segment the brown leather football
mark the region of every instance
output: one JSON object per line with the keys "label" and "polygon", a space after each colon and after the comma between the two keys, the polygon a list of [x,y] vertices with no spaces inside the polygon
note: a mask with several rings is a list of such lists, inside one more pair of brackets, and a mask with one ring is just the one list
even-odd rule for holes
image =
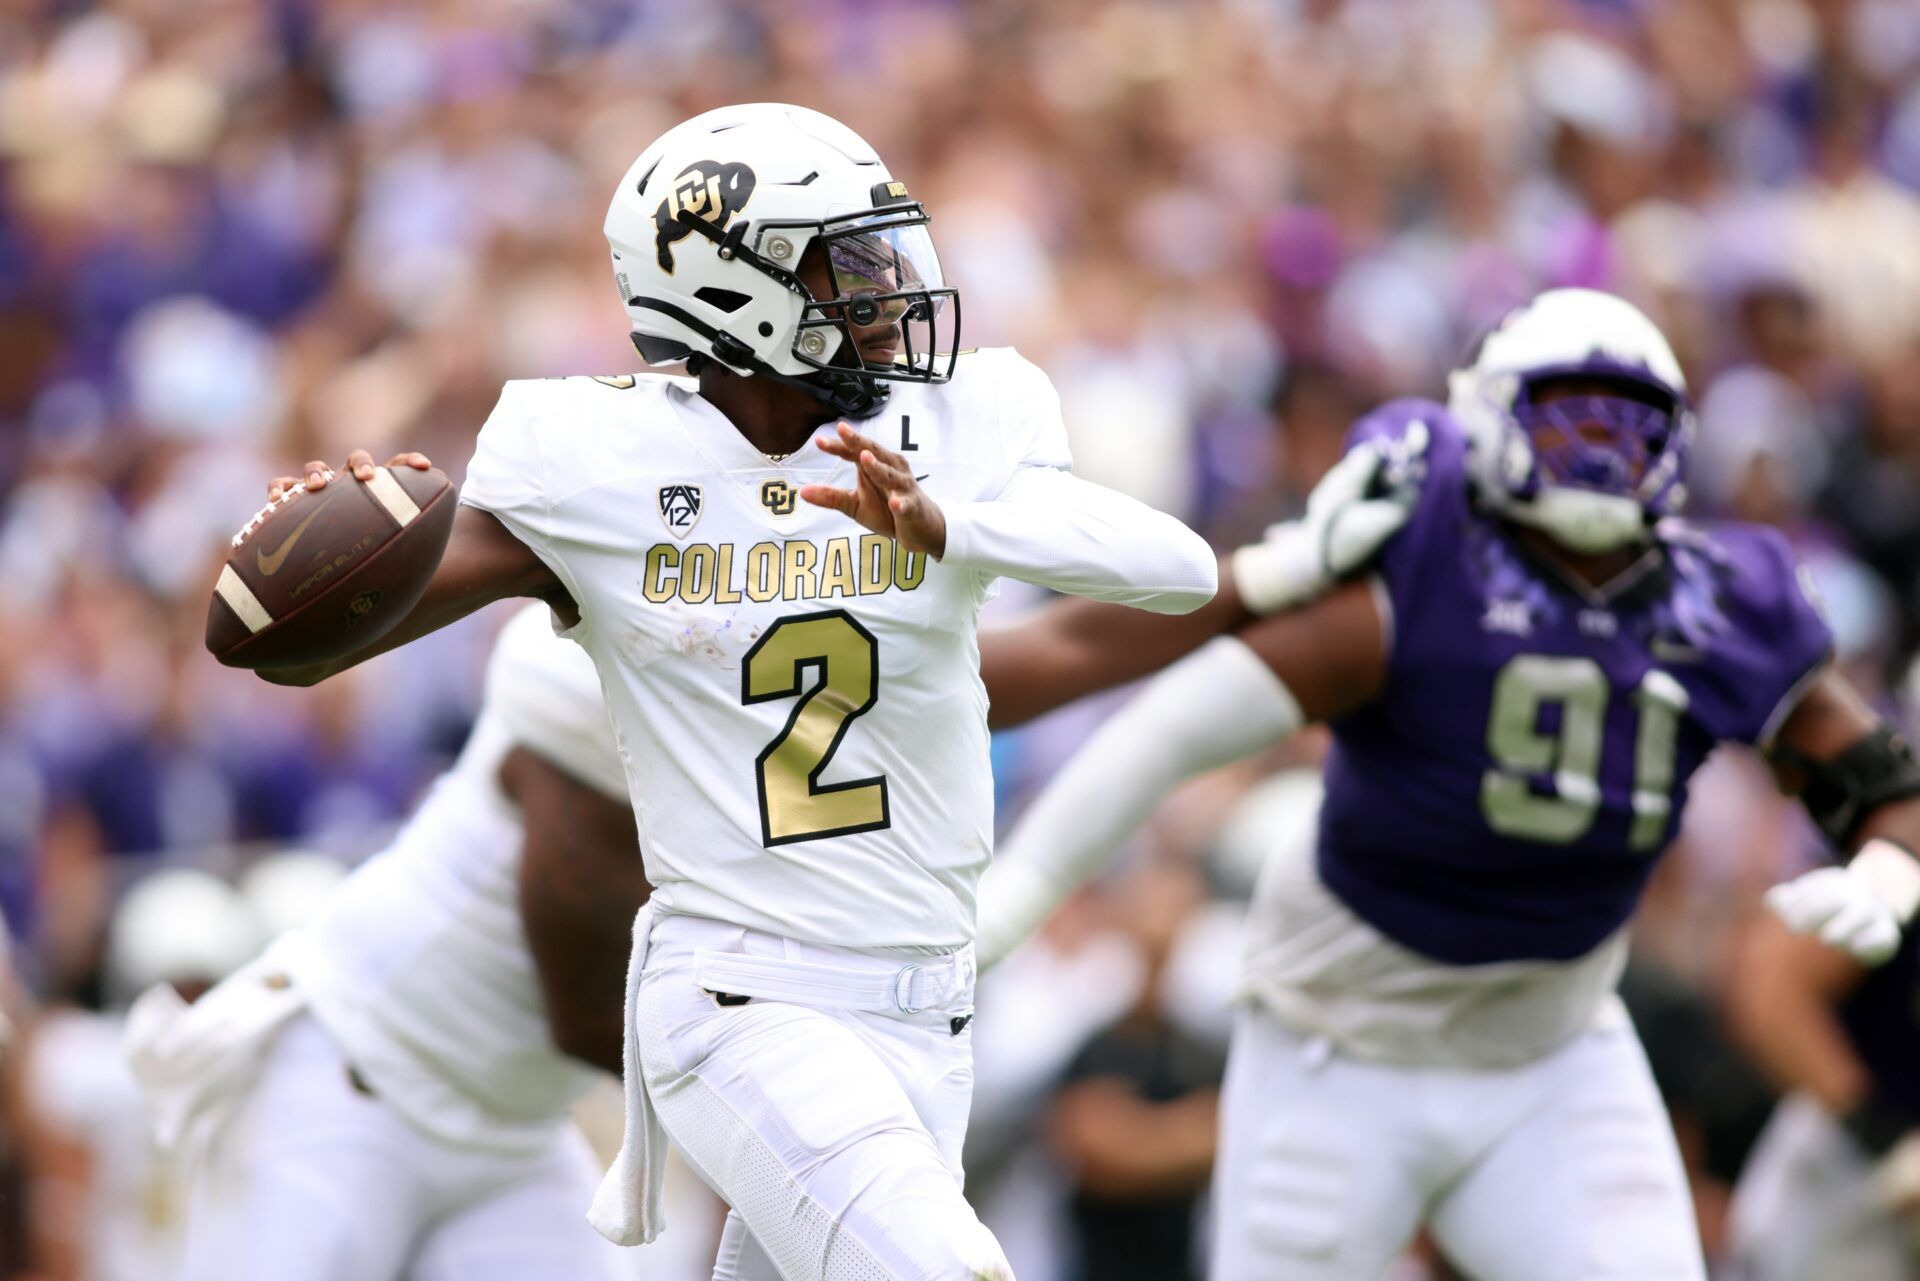
{"label": "brown leather football", "polygon": [[343,470],[321,491],[296,487],[264,510],[234,537],[233,548],[215,586],[207,618],[206,647],[223,665],[246,668],[296,666],[338,659],[372,644],[402,620],[420,599],[446,547],[457,504],[456,492],[442,471],[377,467],[374,480],[362,483]]}

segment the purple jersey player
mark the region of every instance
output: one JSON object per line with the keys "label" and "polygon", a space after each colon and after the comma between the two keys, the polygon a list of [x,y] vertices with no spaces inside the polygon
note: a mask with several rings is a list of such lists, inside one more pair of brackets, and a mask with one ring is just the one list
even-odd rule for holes
{"label": "purple jersey player", "polygon": [[1334,721],[1319,845],[1319,874],[1341,900],[1379,931],[1422,954],[1457,966],[1528,959],[1566,961],[1588,954],[1620,928],[1677,824],[1689,778],[1718,742],[1767,743],[1802,683],[1823,664],[1831,639],[1778,532],[1752,525],[1667,523],[1644,551],[1601,587],[1564,573],[1476,503],[1468,476],[1467,437],[1449,410],[1429,401],[1391,403],[1356,426],[1352,440],[1399,440],[1417,422],[1430,434],[1426,481],[1410,523],[1385,549],[1377,564],[1379,601],[1393,628],[1384,688],[1356,710]]}
{"label": "purple jersey player", "polygon": [[[981,887],[979,948],[987,965],[1019,939],[1184,777],[1255,751],[1313,720],[1334,731],[1316,848],[1272,857],[1256,893],[1216,1174],[1216,1278],[1231,1281],[1372,1281],[1423,1224],[1461,1268],[1481,1281],[1608,1277],[1700,1281],[1705,1273],[1680,1158],[1636,1037],[1612,991],[1625,957],[1625,926],[1652,865],[1676,829],[1692,773],[1719,742],[1759,745],[1852,863],[1797,882],[1775,904],[1783,916],[1868,959],[1885,959],[1920,897],[1920,767],[1828,666],[1828,633],[1785,542],[1769,529],[1680,519],[1693,422],[1679,365],[1657,327],[1624,301],[1588,290],[1544,293],[1497,325],[1450,382],[1448,402],[1396,402],[1363,421],[1302,521],[1241,552],[1207,621],[1236,630],[1174,665],[1104,726],[1031,807]],[[1077,689],[1122,676],[1122,640],[1102,615],[1080,613],[1052,623],[1054,638],[1106,634],[1083,649]],[[1030,635],[983,659],[995,701],[1039,711],[1022,685],[1048,648]],[[1355,567],[1344,550],[1384,541],[1363,580],[1323,590]],[[1233,617],[1278,602],[1296,607],[1249,624]]]}

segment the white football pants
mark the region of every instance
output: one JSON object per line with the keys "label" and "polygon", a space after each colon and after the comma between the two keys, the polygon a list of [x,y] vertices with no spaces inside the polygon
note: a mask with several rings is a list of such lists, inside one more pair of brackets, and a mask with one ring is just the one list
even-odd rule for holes
{"label": "white football pants", "polygon": [[378,1099],[354,1086],[339,1050],[310,1016],[301,1014],[278,1033],[248,1097],[218,1136],[192,1180],[182,1281],[611,1281],[633,1272],[622,1251],[596,1234],[584,1217],[600,1172],[584,1140],[571,1124],[557,1125],[551,1147],[531,1156],[507,1156],[447,1145],[427,1136]]}
{"label": "white football pants", "polygon": [[1258,1009],[1243,1012],[1236,1027],[1223,1099],[1221,1148],[1215,1174],[1215,1281],[1376,1281],[1423,1223],[1462,1271],[1480,1281],[1704,1281],[1705,1273],[1689,1191],[1669,1122],[1636,1037],[1628,1026],[1591,1031],[1531,1064],[1503,1070],[1424,1069],[1342,1058],[1325,1040],[1304,1038]]}
{"label": "white football pants", "polygon": [[[1012,1281],[999,1247],[962,1195],[961,1153],[972,1093],[971,1028],[973,974],[970,951],[945,958],[888,957],[800,943],[702,918],[668,915],[656,923],[636,1005],[635,1035],[649,1093],[662,1125],[696,1172],[732,1207],[714,1272],[719,1281]],[[714,992],[740,993],[754,989],[745,1004],[721,1004]]]}
{"label": "white football pants", "polygon": [[1732,1206],[1731,1233],[1741,1281],[1907,1281],[1920,1267],[1903,1226],[1875,1202],[1869,1186],[1873,1167],[1862,1147],[1811,1097],[1796,1095],[1784,1099],[1774,1113],[1741,1174]]}

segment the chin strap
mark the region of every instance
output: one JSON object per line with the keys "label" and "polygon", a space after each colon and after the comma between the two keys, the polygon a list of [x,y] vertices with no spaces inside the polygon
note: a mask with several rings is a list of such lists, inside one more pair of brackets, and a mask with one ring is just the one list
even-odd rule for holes
{"label": "chin strap", "polygon": [[[797,376],[779,372],[758,358],[746,342],[701,320],[676,305],[652,298],[627,298],[626,305],[660,312],[707,340],[711,356],[727,366],[806,392],[840,415],[858,421],[878,414],[891,391],[881,381],[852,371]],[[718,257],[727,260],[738,259],[786,287],[807,303],[812,296],[795,274],[765,259],[744,243],[748,222],[738,221],[724,233],[704,218],[682,209],[677,220],[690,231],[714,243]],[[646,354],[636,333],[634,340],[644,359]]]}
{"label": "chin strap", "polygon": [[[706,355],[731,368],[745,369],[749,374],[801,390],[828,405],[837,414],[856,421],[872,418],[883,406],[891,390],[878,380],[851,372],[800,376],[781,373],[757,357],[749,346],[735,336],[715,328],[674,304],[651,298],[637,297],[626,300],[629,307],[658,311],[708,340],[709,353],[689,353]],[[643,359],[648,357],[639,334],[632,335]]]}
{"label": "chin strap", "polygon": [[1506,506],[1510,518],[1538,529],[1572,552],[1595,554],[1646,543],[1652,535],[1647,515],[1636,500],[1622,496],[1584,491],[1556,485],[1544,485],[1529,498],[1517,499]]}

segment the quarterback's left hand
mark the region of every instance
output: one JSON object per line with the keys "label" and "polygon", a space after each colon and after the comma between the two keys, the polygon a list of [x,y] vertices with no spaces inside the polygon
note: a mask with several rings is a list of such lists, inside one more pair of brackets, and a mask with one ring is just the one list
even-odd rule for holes
{"label": "quarterback's left hand", "polygon": [[[1899,947],[1905,921],[1911,914],[1911,905],[1895,901],[1900,896],[1886,891],[1869,856],[1877,852],[1868,848],[1848,867],[1824,867],[1767,891],[1766,904],[1794,933],[1814,934],[1827,945],[1847,952],[1864,965],[1874,966],[1886,962]],[[1889,853],[1912,864],[1910,856],[1889,849]]]}
{"label": "quarterback's left hand", "polygon": [[800,496],[809,503],[842,512],[873,532],[893,538],[905,551],[927,553],[937,559],[945,553],[947,520],[937,504],[919,485],[903,456],[882,446],[843,422],[836,437],[820,436],[815,443],[823,451],[856,464],[857,488],[849,490],[825,485],[807,485],[800,490]]}

